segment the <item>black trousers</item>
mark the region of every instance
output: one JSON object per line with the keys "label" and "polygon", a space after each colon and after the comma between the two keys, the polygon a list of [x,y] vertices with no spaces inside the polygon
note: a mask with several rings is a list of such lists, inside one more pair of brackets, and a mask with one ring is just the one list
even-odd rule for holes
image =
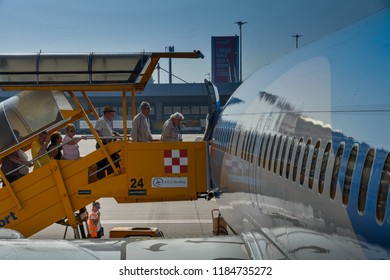
{"label": "black trousers", "polygon": [[[14,175],[10,174],[11,175],[6,175],[6,179],[7,179],[9,183],[13,183],[12,182],[17,180],[19,177],[18,175]],[[2,183],[5,188],[5,184],[3,181]]]}
{"label": "black trousers", "polygon": [[[106,158],[104,158],[104,159],[98,162],[97,165],[97,170],[101,170],[97,172],[97,178],[100,179],[105,177],[107,171],[107,175],[113,173],[113,169],[109,163],[108,159]],[[119,154],[117,153],[112,153],[114,154],[110,155],[111,159],[115,162],[115,167],[119,167],[119,162],[116,162],[119,158]],[[98,143],[96,143],[96,149],[100,149],[98,148],[100,147]]]}

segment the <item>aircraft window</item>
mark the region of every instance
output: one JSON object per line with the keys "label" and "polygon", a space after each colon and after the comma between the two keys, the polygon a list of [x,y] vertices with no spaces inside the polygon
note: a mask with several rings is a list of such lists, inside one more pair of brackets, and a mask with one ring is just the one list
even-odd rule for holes
{"label": "aircraft window", "polygon": [[262,150],[265,136],[263,135],[261,138],[260,146],[259,150],[258,159],[258,167],[261,167],[261,162]]}
{"label": "aircraft window", "polygon": [[244,147],[246,142],[247,136],[248,131],[246,130],[244,134],[244,136],[241,147],[241,159],[245,158],[244,157]]}
{"label": "aircraft window", "polygon": [[223,134],[222,141],[222,149],[225,153],[226,152],[227,142],[227,131],[226,127],[222,127],[222,136]]}
{"label": "aircraft window", "polygon": [[256,132],[254,132],[255,136],[254,137],[253,143],[251,149],[251,158],[250,162],[253,163],[254,155],[255,148],[258,137],[258,133]]}
{"label": "aircraft window", "polygon": [[390,180],[390,154],[388,154],[382,172],[379,189],[377,200],[376,209],[376,217],[378,221],[378,222],[382,223],[384,220],[386,212],[386,208],[387,204],[389,190]]}
{"label": "aircraft window", "polygon": [[303,185],[305,173],[307,162],[309,152],[311,143],[311,139],[309,139],[306,144],[306,145],[305,149],[301,166],[300,179],[300,184]]}
{"label": "aircraft window", "polygon": [[233,154],[234,150],[233,152],[234,147],[233,142],[234,144],[235,129],[233,128],[231,128],[230,144],[229,145],[230,154],[233,155]]}
{"label": "aircraft window", "polygon": [[313,154],[311,164],[309,178],[309,188],[312,189],[313,187],[314,177],[317,160],[319,150],[321,141],[317,141]]}
{"label": "aircraft window", "polygon": [[286,167],[286,179],[290,178],[289,177],[291,162],[294,148],[295,142],[295,138],[292,138],[291,142],[290,143],[289,151],[288,156]]}
{"label": "aircraft window", "polygon": [[237,156],[238,148],[239,141],[241,132],[241,130],[238,130],[238,135],[236,139],[235,155],[236,156]]}
{"label": "aircraft window", "polygon": [[301,146],[303,142],[303,141],[302,137],[299,141],[296,152],[294,160],[293,175],[293,179],[294,183],[296,181],[298,165],[301,149]]}
{"label": "aircraft window", "polygon": [[225,129],[225,151],[227,154],[228,150],[228,149],[230,141],[230,130],[227,126]]}
{"label": "aircraft window", "polygon": [[332,175],[330,190],[330,197],[331,199],[335,199],[337,186],[338,178],[339,171],[341,163],[341,159],[344,151],[344,144],[341,144],[338,149],[335,159],[333,168]]}
{"label": "aircraft window", "polygon": [[250,138],[250,134],[251,135],[249,131],[247,131],[246,136],[247,136],[244,141],[243,143],[242,150],[242,159],[246,160],[247,154],[247,150],[248,142]]}
{"label": "aircraft window", "polygon": [[231,128],[229,130],[229,136],[230,140],[229,145],[229,153],[232,154],[232,149],[234,134],[234,130],[235,129]]}
{"label": "aircraft window", "polygon": [[271,171],[272,153],[273,154],[275,144],[277,136],[276,133],[273,138],[273,139],[270,151],[269,158],[268,166],[268,170]]}
{"label": "aircraft window", "polygon": [[325,178],[327,165],[329,157],[329,155],[331,147],[331,142],[328,142],[328,143],[324,151],[324,154],[323,154],[321,166],[319,180],[318,191],[321,195],[323,193],[324,185]]}
{"label": "aircraft window", "polygon": [[245,157],[245,149],[247,141],[247,140],[249,137],[248,131],[245,131],[244,136],[244,137],[241,147],[241,159],[244,159]]}
{"label": "aircraft window", "polygon": [[275,152],[274,168],[274,172],[276,175],[277,169],[277,165],[279,157],[280,148],[282,139],[282,135],[280,135],[279,140],[277,145],[276,154]]}
{"label": "aircraft window", "polygon": [[344,180],[344,184],[342,200],[344,205],[347,205],[349,200],[351,183],[354,169],[355,169],[355,165],[357,153],[357,146],[354,146],[350,153],[346,170],[346,172]]}
{"label": "aircraft window", "polygon": [[232,134],[233,130],[234,129],[230,128],[228,130],[228,136],[227,151],[229,153],[231,153],[232,140],[233,136],[232,138],[233,132]]}
{"label": "aircraft window", "polygon": [[269,143],[271,136],[271,134],[269,134],[267,138],[267,140],[263,156],[263,167],[265,170],[266,166],[266,157],[268,149]]}
{"label": "aircraft window", "polygon": [[284,166],[284,162],[287,148],[289,137],[285,137],[287,138],[285,139],[283,147],[281,156],[280,165],[279,175],[282,176]]}
{"label": "aircraft window", "polygon": [[253,151],[252,151],[253,149],[252,148],[255,135],[255,133],[253,130],[250,135],[250,139],[248,143],[247,150],[247,161],[250,162],[250,159],[253,155]]}
{"label": "aircraft window", "polygon": [[255,149],[258,137],[258,134],[255,130],[253,133],[253,140],[251,146],[251,155],[250,162],[252,163],[254,159],[254,157]]}
{"label": "aircraft window", "polygon": [[253,131],[251,131],[248,136],[246,145],[245,150],[244,159],[249,162],[250,152],[250,148],[252,141],[253,135]]}
{"label": "aircraft window", "polygon": [[225,128],[223,127],[221,127],[221,150],[224,151],[225,149],[225,136],[226,138]]}
{"label": "aircraft window", "polygon": [[372,147],[368,152],[365,159],[364,166],[362,171],[362,175],[360,185],[358,200],[358,208],[359,212],[364,213],[367,195],[368,186],[374,158],[374,150]]}
{"label": "aircraft window", "polygon": [[224,127],[223,129],[224,133],[224,152],[228,152],[227,151],[229,140],[229,129],[228,127]]}
{"label": "aircraft window", "polygon": [[249,131],[247,137],[244,150],[244,160],[246,160],[247,161],[249,153],[248,148],[251,141],[252,133],[253,132]]}

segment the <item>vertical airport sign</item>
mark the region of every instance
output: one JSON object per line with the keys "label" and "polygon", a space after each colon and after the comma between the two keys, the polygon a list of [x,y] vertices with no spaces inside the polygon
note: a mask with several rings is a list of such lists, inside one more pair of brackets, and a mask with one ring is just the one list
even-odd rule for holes
{"label": "vertical airport sign", "polygon": [[212,50],[212,81],[215,83],[230,83],[239,81],[239,36],[211,36]]}

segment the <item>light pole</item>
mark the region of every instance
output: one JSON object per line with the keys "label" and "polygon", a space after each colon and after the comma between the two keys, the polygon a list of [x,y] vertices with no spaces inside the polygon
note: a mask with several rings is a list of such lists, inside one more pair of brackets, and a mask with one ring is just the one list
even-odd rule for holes
{"label": "light pole", "polygon": [[298,41],[299,37],[304,36],[300,34],[296,34],[291,36],[292,37],[294,37],[296,42],[296,48],[298,48]]}
{"label": "light pole", "polygon": [[[169,84],[172,84],[172,60],[173,59],[169,58]],[[169,46],[165,48],[167,50],[168,47],[168,52],[174,52],[174,46]]]}
{"label": "light pole", "polygon": [[239,81],[242,82],[242,25],[246,24],[248,22],[237,21],[239,22],[235,22],[235,24],[237,24],[239,28],[240,34],[240,51],[239,49],[240,57],[239,75],[240,73],[239,77]]}

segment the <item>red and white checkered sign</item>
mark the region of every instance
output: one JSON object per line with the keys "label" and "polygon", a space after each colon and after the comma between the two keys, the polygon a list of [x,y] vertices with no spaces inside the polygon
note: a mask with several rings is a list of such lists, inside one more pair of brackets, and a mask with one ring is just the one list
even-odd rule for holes
{"label": "red and white checkered sign", "polygon": [[187,173],[188,171],[188,161],[187,150],[164,150],[164,163],[165,173],[174,173],[172,174],[181,173]]}

